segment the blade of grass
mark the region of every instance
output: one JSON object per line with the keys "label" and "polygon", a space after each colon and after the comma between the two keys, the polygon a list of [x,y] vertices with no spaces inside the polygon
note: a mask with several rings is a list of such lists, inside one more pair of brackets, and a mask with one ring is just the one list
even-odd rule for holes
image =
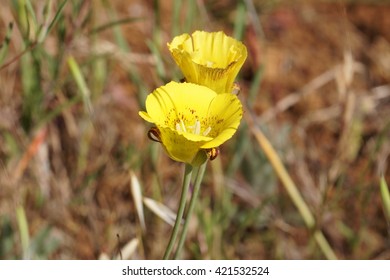
{"label": "blade of grass", "polygon": [[[92,97],[95,101],[100,97],[103,92],[107,77],[107,60],[105,56],[98,56],[92,61],[91,88]],[[99,37],[97,32],[91,32],[91,36],[92,48],[97,50],[100,44]],[[93,12],[92,10],[91,15],[92,13],[91,20],[93,27],[98,19],[98,12],[94,6],[92,6]]]}
{"label": "blade of grass", "polygon": [[265,38],[264,34],[260,20],[260,16],[258,15],[254,4],[252,0],[244,0],[245,4],[246,4],[246,8],[248,12],[248,16],[254,28],[256,33],[256,37],[261,38]]}
{"label": "blade of grass", "polygon": [[44,17],[43,23],[40,24],[37,31],[36,37],[36,41],[39,43],[43,42],[46,37],[49,24],[49,20],[51,13],[53,3],[52,0],[49,0],[44,7],[43,12],[43,19]]}
{"label": "blade of grass", "polygon": [[192,29],[194,26],[194,20],[196,17],[196,9],[197,11],[196,1],[194,0],[189,0],[188,3],[188,7],[186,11],[187,12],[186,17],[186,19],[184,25],[184,31],[192,30]]}
{"label": "blade of grass", "polygon": [[21,0],[22,3],[21,8],[25,10],[25,14],[27,23],[27,30],[26,34],[30,39],[34,41],[36,38],[38,27],[37,17],[36,17],[34,9],[30,1],[31,0]]}
{"label": "blade of grass", "polygon": [[249,91],[248,102],[249,107],[252,109],[258,94],[261,84],[263,78],[263,74],[265,69],[264,65],[260,65],[257,69]]}
{"label": "blade of grass", "polygon": [[67,1],[68,0],[64,0],[60,5],[55,14],[53,18],[54,19],[50,21],[51,13],[53,6],[53,1],[49,0],[46,4],[44,8],[44,16],[43,14],[44,19],[43,23],[39,26],[37,33],[37,41],[38,43],[42,43],[46,38],[46,37],[57,22],[62,14],[62,12],[64,8]]}
{"label": "blade of grass", "polygon": [[252,133],[255,137],[258,143],[266,155],[274,170],[281,181],[283,185],[290,197],[292,201],[297,208],[306,225],[309,230],[314,230],[313,235],[315,239],[321,250],[327,259],[337,259],[337,257],[330,246],[326,239],[323,235],[321,231],[315,228],[315,219],[308,206],[303,199],[297,187],[290,176],[276,152],[269,141],[258,127],[255,125],[253,117],[247,113],[245,116],[248,124]]}
{"label": "blade of grass", "polygon": [[161,45],[161,39],[162,41],[161,32],[161,13],[160,2],[159,0],[155,0],[153,1],[154,13],[154,19],[153,26],[154,24],[153,33],[153,40],[154,44],[159,45],[157,46]]}
{"label": "blade of grass", "polygon": [[233,35],[234,33],[234,38],[236,38],[238,40],[242,40],[246,24],[246,8],[244,3],[242,2],[244,1],[238,1],[236,9],[236,17],[235,21]]}
{"label": "blade of grass", "polygon": [[137,21],[144,20],[144,18],[138,17],[133,17],[129,18],[125,18],[112,21],[109,22],[101,25],[92,29],[90,32],[90,34],[98,33],[114,27],[118,25],[124,25],[122,24],[132,23]]}
{"label": "blade of grass", "polygon": [[0,65],[1,65],[5,58],[8,52],[9,44],[10,44],[13,27],[13,23],[11,22],[10,22],[7,28],[6,34],[4,40],[1,45],[0,48]]}
{"label": "blade of grass", "polygon": [[73,56],[70,56],[67,61],[72,75],[80,91],[84,105],[86,112],[90,114],[91,115],[93,114],[93,110],[91,101],[90,96],[90,91],[87,85],[84,77],[81,71],[79,66]]}
{"label": "blade of grass", "polygon": [[18,27],[23,36],[23,37],[28,38],[29,30],[29,26],[26,8],[25,5],[25,1],[23,0],[13,0],[11,3],[14,11],[17,16],[17,22],[16,24]]}
{"label": "blade of grass", "polygon": [[242,123],[242,124],[239,129],[239,132],[237,136],[237,140],[234,148],[234,152],[231,160],[228,165],[226,169],[227,170],[226,172],[227,176],[232,176],[238,169],[240,167],[243,160],[247,152],[248,148],[250,144],[250,139],[248,136],[248,127],[246,123]]}
{"label": "blade of grass", "polygon": [[380,189],[384,213],[387,220],[387,222],[390,226],[390,194],[388,186],[383,175],[382,176],[380,182]]}
{"label": "blade of grass", "polygon": [[178,35],[181,30],[180,29],[180,14],[181,8],[183,1],[181,0],[175,0],[173,4],[172,21],[172,28],[171,32],[172,38],[177,35]]}
{"label": "blade of grass", "polygon": [[157,45],[154,42],[150,41],[147,44],[150,50],[156,59],[156,71],[159,77],[163,82],[164,83],[168,82],[166,78],[166,72],[164,66],[163,60],[160,52]]}
{"label": "blade of grass", "polygon": [[[129,74],[132,81],[138,88],[138,101],[142,108],[143,107],[143,103],[146,98],[146,96],[149,92],[145,84],[141,78],[136,68],[131,65],[129,68]],[[115,39],[118,45],[122,51],[127,52],[131,52],[131,49],[123,35],[119,25],[114,25],[113,28]],[[107,11],[111,21],[116,21],[116,14],[109,1],[105,0],[102,0],[102,2]]]}
{"label": "blade of grass", "polygon": [[158,202],[153,199],[145,197],[144,196],[143,201],[143,202],[147,208],[148,208],[159,217],[168,224],[172,226],[173,226],[176,218],[176,214],[173,211],[163,204]]}
{"label": "blade of grass", "polygon": [[29,249],[30,243],[30,239],[28,227],[28,224],[24,208],[22,206],[18,206],[16,209],[16,215],[19,228],[20,235],[22,247],[23,255],[23,259],[30,259],[30,254]]}
{"label": "blade of grass", "polygon": [[41,75],[39,58],[34,55],[36,54],[32,52],[28,52],[23,55],[20,60],[21,64],[22,83],[23,91],[23,100],[22,119],[21,117],[23,127],[27,132],[40,120],[44,113],[43,102],[44,96],[41,83]]}
{"label": "blade of grass", "polygon": [[92,122],[93,114],[94,114],[91,99],[91,94],[84,77],[79,66],[73,56],[69,56],[67,60],[70,71],[81,94],[86,114],[91,118],[85,122],[85,125],[82,131],[82,135],[79,141],[78,146],[79,146],[77,162],[77,172],[83,172],[87,168],[88,160],[87,161],[88,154],[94,131],[94,127]]}
{"label": "blade of grass", "polygon": [[[247,151],[250,146],[249,145],[250,140],[246,133],[248,129],[247,125],[245,123],[240,127],[241,132],[238,137],[234,155],[227,168],[227,174],[233,174],[238,169],[242,162]],[[252,81],[250,89],[247,103],[249,108],[252,108],[260,88],[261,82],[263,77],[264,69],[263,65],[260,65],[255,74],[254,80]]]}
{"label": "blade of grass", "polygon": [[114,258],[117,260],[127,260],[131,258],[134,254],[135,253],[137,248],[139,245],[139,240],[136,238],[134,238],[131,240],[123,246],[121,250],[120,249],[121,254],[116,254],[118,255]]}
{"label": "blade of grass", "polygon": [[63,8],[64,10],[65,5],[67,2],[67,0],[64,0],[60,5],[52,21],[49,25],[47,29],[46,35],[47,34],[51,31],[51,30],[53,27],[57,22],[62,14]]}
{"label": "blade of grass", "polygon": [[146,227],[144,215],[142,200],[142,195],[141,186],[139,181],[137,177],[132,170],[131,172],[130,170],[131,186],[131,191],[134,201],[136,209],[143,233],[144,232],[146,231]]}
{"label": "blade of grass", "polygon": [[[30,0],[23,0],[26,11],[31,16],[31,20],[32,19],[35,26],[39,23],[37,23],[37,18],[35,14],[35,12]],[[50,1],[52,0],[48,0]]]}

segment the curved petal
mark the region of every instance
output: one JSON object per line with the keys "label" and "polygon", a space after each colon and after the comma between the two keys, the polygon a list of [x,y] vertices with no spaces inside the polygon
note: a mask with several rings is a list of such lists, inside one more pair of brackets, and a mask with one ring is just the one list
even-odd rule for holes
{"label": "curved petal", "polygon": [[139,113],[139,117],[140,116],[146,121],[152,123],[154,123],[153,119],[150,117],[148,113],[144,111],[140,111]]}
{"label": "curved petal", "polygon": [[204,141],[192,141],[185,138],[184,136],[169,128],[160,128],[161,138],[162,143],[167,153],[172,159],[180,162],[191,163],[203,144],[204,144]]}
{"label": "curved petal", "polygon": [[138,112],[143,119],[156,125],[158,130],[158,138],[169,156],[174,160],[191,164],[196,164],[195,156],[204,149],[208,149],[217,147],[232,137],[239,125],[242,115],[242,106],[237,96],[229,93],[218,94],[214,91],[204,86],[188,83],[181,83],[171,82],[157,89],[152,93],[148,95],[146,102],[146,111]]}
{"label": "curved petal", "polygon": [[201,148],[207,149],[220,146],[222,144],[232,137],[236,131],[240,123],[243,114],[241,102],[236,95],[228,94],[218,94],[213,100],[210,105],[208,115],[209,113],[208,119],[212,127],[212,131],[209,136],[215,137],[212,140],[204,144]]}
{"label": "curved petal", "polygon": [[205,65],[211,68],[226,68],[233,62],[240,61],[244,62],[247,56],[246,47],[240,42],[231,37],[227,36],[223,31],[215,32],[195,31],[192,35],[193,44],[193,48],[198,55],[193,56],[194,62],[198,64]]}
{"label": "curved petal", "polygon": [[185,34],[175,37],[168,46],[171,53],[175,61],[181,69],[187,81],[199,84],[204,85],[214,90],[218,93],[231,92],[234,81],[247,56],[247,51],[245,45],[238,41],[226,35],[221,31],[212,33],[201,31],[195,31],[192,36]]}
{"label": "curved petal", "polygon": [[174,129],[178,120],[182,120],[186,124],[194,124],[197,119],[199,119],[207,114],[208,105],[217,94],[209,88],[191,83],[183,83],[171,82],[155,90],[152,94],[148,95],[146,102],[146,107],[148,114],[156,125],[169,127]]}

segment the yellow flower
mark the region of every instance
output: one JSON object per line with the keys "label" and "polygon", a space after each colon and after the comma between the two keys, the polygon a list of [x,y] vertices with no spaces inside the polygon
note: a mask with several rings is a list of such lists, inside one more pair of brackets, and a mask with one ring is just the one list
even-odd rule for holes
{"label": "yellow flower", "polygon": [[201,31],[195,31],[191,36],[188,34],[183,34],[174,38],[168,45],[170,51],[176,63],[180,67],[187,82],[195,83],[209,87],[218,93],[228,93],[232,92],[234,80],[247,57],[247,50],[244,44],[226,35],[221,31],[212,33]]}
{"label": "yellow flower", "polygon": [[205,151],[203,154],[204,161],[207,152],[215,156],[216,148],[226,141],[231,138],[238,128],[242,115],[242,106],[237,96],[229,93],[219,94],[207,87],[190,83],[183,83],[171,82],[157,89],[153,93],[149,94],[146,100],[146,111],[140,111],[139,115],[145,120],[157,126],[149,131],[149,136],[162,143],[168,155],[174,160],[187,163],[194,165],[199,165],[196,158],[200,158],[198,152]]}

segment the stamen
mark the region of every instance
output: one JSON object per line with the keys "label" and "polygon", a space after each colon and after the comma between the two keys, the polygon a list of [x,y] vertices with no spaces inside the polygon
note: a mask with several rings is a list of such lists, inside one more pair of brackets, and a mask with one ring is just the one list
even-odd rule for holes
{"label": "stamen", "polygon": [[182,119],[181,118],[180,122],[182,130],[182,131],[187,132],[185,125]]}
{"label": "stamen", "polygon": [[180,132],[183,132],[179,123],[176,123],[176,130]]}
{"label": "stamen", "polygon": [[200,125],[200,121],[198,120],[196,120],[195,123],[193,130],[193,133],[197,135],[201,134],[200,133],[201,126]]}
{"label": "stamen", "polygon": [[156,142],[160,142],[161,144],[161,136],[160,132],[157,127],[153,127],[148,131],[148,135],[147,133],[149,139]]}
{"label": "stamen", "polygon": [[[187,132],[187,130],[191,131],[193,134],[200,135],[201,133],[201,123],[199,120],[195,120],[195,121],[194,125],[188,126],[186,127],[182,119],[180,122],[176,122],[175,126],[177,131],[182,132]],[[210,132],[211,131],[211,127],[208,127],[202,134],[203,136],[207,136]]]}
{"label": "stamen", "polygon": [[211,130],[211,127],[209,127],[203,132],[203,136],[207,136]]}
{"label": "stamen", "polygon": [[232,94],[238,95],[239,94],[241,89],[238,83],[234,82],[236,83],[233,83]]}
{"label": "stamen", "polygon": [[219,148],[217,147],[215,148],[207,149],[205,150],[207,155],[210,160],[214,160],[219,154]]}

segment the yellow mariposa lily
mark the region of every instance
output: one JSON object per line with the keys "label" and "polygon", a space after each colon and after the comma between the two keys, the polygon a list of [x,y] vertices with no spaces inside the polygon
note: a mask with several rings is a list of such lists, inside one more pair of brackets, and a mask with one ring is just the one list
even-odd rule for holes
{"label": "yellow mariposa lily", "polygon": [[195,31],[192,35],[184,34],[175,37],[168,45],[170,51],[175,61],[182,71],[187,82],[203,85],[208,87],[219,93],[232,93],[234,80],[247,57],[247,50],[244,44],[226,35],[222,31],[216,32]]}
{"label": "yellow mariposa lily", "polygon": [[187,163],[194,165],[199,165],[199,152],[205,151],[203,159],[205,159],[206,152],[212,150],[211,154],[215,154],[215,149],[233,136],[239,125],[243,113],[241,103],[235,94],[225,93],[218,94],[210,88],[192,83],[183,83],[171,82],[150,93],[146,100],[146,111],[140,111],[139,114],[143,119],[151,123],[155,124],[156,128],[153,128],[150,132],[150,136],[161,143],[170,157],[174,160]]}

